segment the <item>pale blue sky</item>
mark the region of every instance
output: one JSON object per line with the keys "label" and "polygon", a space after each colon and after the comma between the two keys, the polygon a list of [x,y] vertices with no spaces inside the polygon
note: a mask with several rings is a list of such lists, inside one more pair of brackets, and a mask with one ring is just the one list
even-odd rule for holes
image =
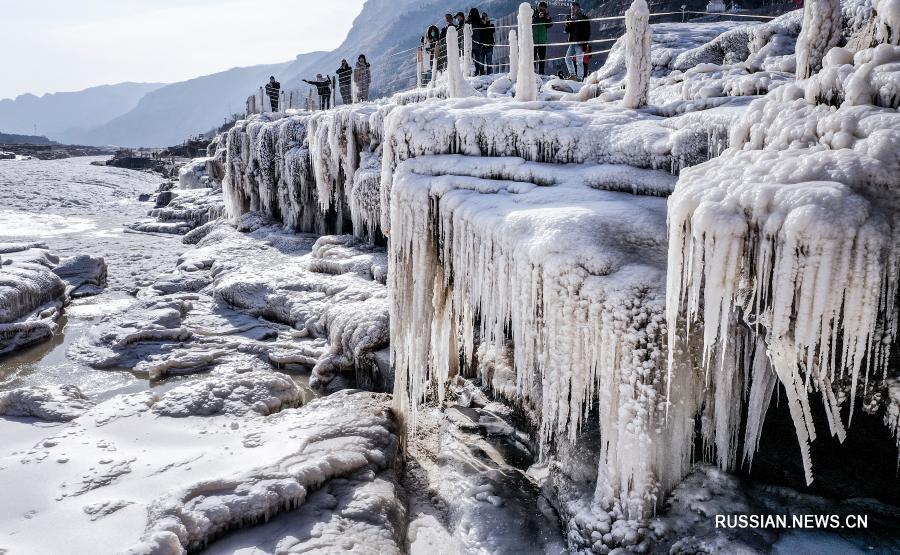
{"label": "pale blue sky", "polygon": [[28,92],[37,94],[85,89],[90,86],[128,81],[173,82],[240,66],[287,61],[304,52],[333,49],[343,41],[365,0],[0,0],[0,100]]}

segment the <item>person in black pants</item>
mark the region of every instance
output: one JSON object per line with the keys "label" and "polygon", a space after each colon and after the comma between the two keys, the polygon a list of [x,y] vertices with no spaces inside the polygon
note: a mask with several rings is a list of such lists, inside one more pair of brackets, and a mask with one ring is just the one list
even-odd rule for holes
{"label": "person in black pants", "polygon": [[321,74],[317,74],[316,81],[303,80],[303,81],[316,87],[319,96],[321,109],[325,110],[330,108],[331,86],[331,81],[329,77],[324,76]]}
{"label": "person in black pants", "polygon": [[544,75],[546,71],[547,46],[549,33],[549,29],[553,24],[552,19],[548,11],[546,1],[539,2],[537,11],[533,14],[532,28],[534,47],[534,58],[536,65],[537,74]]}
{"label": "person in black pants", "polygon": [[280,82],[275,80],[274,76],[270,76],[269,82],[265,85],[265,95],[269,98],[272,112],[278,112],[279,106],[280,86]]}
{"label": "person in black pants", "polygon": [[343,104],[350,104],[353,102],[352,95],[352,77],[353,69],[349,64],[346,59],[343,59],[340,67],[336,72],[338,80],[338,84],[342,99]]}

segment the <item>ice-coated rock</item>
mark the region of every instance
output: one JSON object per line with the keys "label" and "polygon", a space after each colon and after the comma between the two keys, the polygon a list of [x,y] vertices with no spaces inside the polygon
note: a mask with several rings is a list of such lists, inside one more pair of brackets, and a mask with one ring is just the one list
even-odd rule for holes
{"label": "ice-coated rock", "polygon": [[21,417],[31,417],[50,422],[64,422],[73,420],[89,409],[93,404],[77,387],[68,385],[60,386],[36,386],[26,387],[4,391],[0,391],[0,416]]}

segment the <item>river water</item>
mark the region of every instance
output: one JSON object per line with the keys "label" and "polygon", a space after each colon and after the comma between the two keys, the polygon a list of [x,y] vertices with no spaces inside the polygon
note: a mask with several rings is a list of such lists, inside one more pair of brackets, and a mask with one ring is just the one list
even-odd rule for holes
{"label": "river water", "polygon": [[0,242],[44,242],[53,254],[64,256],[83,254],[103,257],[108,265],[108,286],[102,295],[72,301],[60,322],[60,329],[51,340],[0,358],[0,390],[29,385],[75,384],[86,394],[102,399],[120,393],[147,389],[149,385],[145,377],[138,377],[127,371],[98,371],[78,363],[66,355],[67,348],[102,315],[124,309],[130,304],[137,289],[152,282],[155,276],[173,268],[177,258],[185,249],[179,237],[142,234],[125,229],[124,225],[146,218],[152,203],[137,201],[140,194],[153,192],[165,179],[154,174],[90,164],[106,157],[85,157],[50,161],[30,160],[0,161],[0,188],[4,201],[0,208]]}

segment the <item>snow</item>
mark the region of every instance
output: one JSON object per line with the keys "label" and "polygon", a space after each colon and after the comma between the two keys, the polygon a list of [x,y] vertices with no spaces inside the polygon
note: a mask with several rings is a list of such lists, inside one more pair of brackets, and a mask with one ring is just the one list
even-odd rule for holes
{"label": "snow", "polygon": [[625,40],[626,77],[625,82],[625,95],[622,102],[624,107],[636,109],[645,105],[648,99],[651,70],[650,56],[651,50],[651,32],[649,22],[649,9],[645,0],[635,0],[625,14],[626,31]]}
{"label": "snow", "polygon": [[[314,492],[342,490],[345,505],[368,502],[373,477],[392,467],[399,443],[385,396],[367,393],[339,393],[297,409],[287,408],[267,417],[248,412],[239,417],[225,412],[209,416],[205,406],[193,403],[194,396],[172,391],[159,395],[151,393],[118,396],[92,408],[68,423],[48,428],[33,426],[22,420],[0,420],[3,437],[14,436],[27,427],[30,438],[6,446],[0,464],[2,490],[20,501],[2,506],[2,547],[10,553],[96,553],[96,538],[103,537],[104,552],[151,553],[176,553],[203,548],[224,532],[261,522],[286,510],[314,502],[318,511],[296,513],[295,544],[303,541],[302,531],[320,520],[322,512],[337,511],[336,505],[325,503]],[[324,550],[347,547],[348,542],[382,541],[390,527],[371,521],[352,538],[335,534],[308,539]],[[239,400],[250,410],[258,401],[245,397]],[[184,388],[204,388],[202,381]]]}

